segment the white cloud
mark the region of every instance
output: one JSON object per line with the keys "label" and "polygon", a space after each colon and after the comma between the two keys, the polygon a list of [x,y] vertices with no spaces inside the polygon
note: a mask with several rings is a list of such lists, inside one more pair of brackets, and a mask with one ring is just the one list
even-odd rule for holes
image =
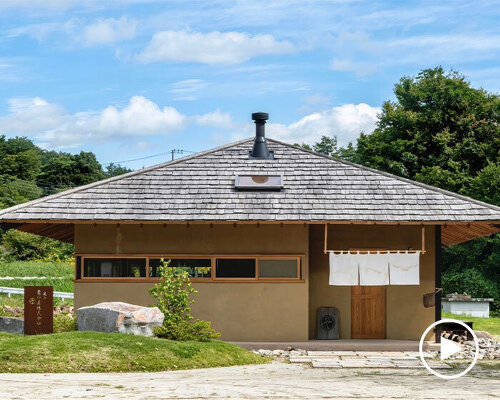
{"label": "white cloud", "polygon": [[149,63],[160,61],[168,61],[191,62],[210,64],[223,64],[227,65],[240,63],[257,56],[268,54],[282,54],[294,52],[294,46],[286,41],[277,41],[272,35],[259,35],[251,36],[247,34],[236,32],[224,32],[214,31],[207,33],[180,31],[163,31],[154,34],[152,39],[145,49],[137,55],[138,62]]}
{"label": "white cloud", "polygon": [[9,30],[7,36],[9,37],[28,36],[40,42],[47,40],[50,36],[56,35],[65,39],[72,38],[75,36],[79,25],[83,24],[83,21],[75,18],[72,18],[64,22],[57,22],[41,23],[22,26]]}
{"label": "white cloud", "polygon": [[65,120],[67,116],[63,108],[48,102],[38,97],[32,98],[13,98],[8,100],[8,107],[9,115],[5,117],[0,118],[0,131],[7,133],[12,133],[18,135],[25,135],[29,136],[35,129],[39,131],[44,131],[52,129],[65,123]]}
{"label": "white cloud", "polygon": [[136,135],[156,135],[162,133],[168,133],[181,129],[183,125],[185,117],[174,108],[166,106],[162,109],[155,103],[142,96],[134,96],[130,100],[128,105],[120,111],[113,106],[109,106],[98,114],[97,118],[93,121],[100,132],[106,132],[110,134],[135,136]]}
{"label": "white cloud", "polygon": [[145,149],[149,144],[149,137],[172,134],[181,131],[189,125],[195,124],[199,126],[216,128],[220,130],[237,129],[238,125],[233,121],[230,113],[217,110],[204,114],[186,116],[173,107],[166,106],[162,107],[150,100],[142,96],[133,96],[125,106],[121,107],[110,105],[101,110],[70,113],[62,106],[49,102],[39,97],[27,98],[13,98],[8,101],[8,114],[0,118],[0,132],[9,135],[15,135],[26,136],[34,140],[43,147],[51,149],[78,148],[84,144],[93,143],[116,142],[121,139],[134,137]]}
{"label": "white cloud", "polygon": [[[346,146],[350,141],[355,141],[361,132],[371,133],[376,126],[377,116],[380,111],[379,107],[372,107],[364,103],[358,104],[346,104],[332,108],[322,112],[318,112],[307,115],[299,120],[288,125],[273,123],[266,124],[266,135],[271,138],[284,141],[290,143],[303,143],[312,144],[319,141],[322,136],[337,137],[339,145]],[[233,137],[238,138],[251,136],[253,132],[253,128],[249,124],[238,134]]]}
{"label": "white cloud", "polygon": [[8,33],[8,37],[28,36],[40,42],[53,38],[61,42],[68,43],[73,46],[78,45],[90,46],[107,45],[134,38],[138,24],[137,20],[125,16],[117,18],[98,19],[91,22],[84,19],[78,18],[72,18],[64,22],[57,22],[43,23],[28,25],[12,29]]}
{"label": "white cloud", "polygon": [[0,131],[10,135],[23,135],[34,139],[48,148],[72,148],[90,141],[103,141],[120,136],[138,137],[168,134],[182,129],[186,122],[186,117],[174,108],[166,106],[162,108],[147,98],[140,96],[133,96],[125,107],[120,109],[111,105],[100,111],[89,111],[70,114],[62,107],[48,102],[38,97],[32,98],[18,98],[9,100],[9,115],[0,118]]}
{"label": "white cloud", "polygon": [[348,72],[353,72],[356,76],[361,77],[369,75],[377,72],[377,67],[372,64],[366,63],[355,62],[347,59],[334,59],[331,63],[331,69],[335,71]]}
{"label": "white cloud", "polygon": [[207,83],[203,80],[199,79],[189,79],[180,81],[174,83],[169,91],[170,93],[174,94],[174,100],[185,100],[189,101],[196,100],[198,92],[207,87]]}
{"label": "white cloud", "polygon": [[235,127],[235,123],[232,120],[230,113],[226,112],[222,112],[218,109],[213,112],[201,115],[195,116],[194,118],[197,124],[203,126],[208,126],[226,130],[228,129],[232,129]]}
{"label": "white cloud", "polygon": [[124,16],[119,19],[110,18],[106,19],[101,19],[87,26],[83,29],[82,38],[83,42],[87,45],[92,45],[111,44],[119,41],[131,39],[135,36],[137,24],[137,21]]}

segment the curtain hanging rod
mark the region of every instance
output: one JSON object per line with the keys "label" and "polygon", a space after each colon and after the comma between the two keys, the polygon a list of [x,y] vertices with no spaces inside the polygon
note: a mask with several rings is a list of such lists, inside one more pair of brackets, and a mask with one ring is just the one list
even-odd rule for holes
{"label": "curtain hanging rod", "polygon": [[365,253],[370,254],[388,254],[386,253],[395,254],[405,254],[422,253],[422,250],[402,250],[384,249],[376,250],[370,249],[348,250],[341,250],[335,249],[337,250],[327,250],[325,254],[327,253],[344,254],[342,253],[353,254],[358,254],[356,253],[363,254]]}
{"label": "curtain hanging rod", "polygon": [[372,254],[383,253],[397,253],[402,252],[415,253],[420,252],[424,255],[426,253],[425,244],[425,228],[422,223],[421,230],[421,237],[422,245],[421,250],[409,250],[399,249],[401,250],[393,249],[381,249],[377,250],[369,249],[350,249],[352,250],[346,249],[342,250],[338,249],[334,250],[330,250],[327,248],[328,236],[328,223],[325,223],[324,236],[324,254],[327,254],[329,252],[337,253],[350,252],[355,252]]}

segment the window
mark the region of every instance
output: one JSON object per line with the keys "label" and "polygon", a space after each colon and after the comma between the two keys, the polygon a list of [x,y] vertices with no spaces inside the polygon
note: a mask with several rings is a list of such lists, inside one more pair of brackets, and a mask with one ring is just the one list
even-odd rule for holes
{"label": "window", "polygon": [[256,262],[254,258],[243,259],[221,258],[216,258],[216,278],[256,278]]}
{"label": "window", "polygon": [[299,273],[298,263],[296,259],[259,259],[259,278],[298,278],[298,271]]}
{"label": "window", "polygon": [[[211,278],[211,259],[209,258],[207,259],[170,259],[170,260],[169,267],[174,267],[181,268],[188,272],[190,277],[195,278]],[[159,277],[159,268],[158,268],[161,264],[161,259],[157,258],[151,258],[149,261],[149,277]],[[163,260],[168,261],[169,259],[166,258]]]}
{"label": "window", "polygon": [[96,277],[109,278],[113,277],[132,278],[137,278],[146,277],[146,258],[84,258],[84,277]]}
{"label": "window", "polygon": [[214,282],[243,281],[254,282],[265,281],[269,282],[290,281],[301,281],[301,255],[295,255],[204,255],[144,255],[140,254],[120,255],[93,255],[75,254],[76,280],[112,280],[118,282],[120,278],[126,282],[135,280],[157,282],[160,275],[159,269],[162,259],[170,262],[169,266],[183,269],[188,273],[191,279],[200,282]]}
{"label": "window", "polygon": [[235,180],[235,187],[240,190],[281,190],[283,186],[282,181],[282,175],[236,175]]}

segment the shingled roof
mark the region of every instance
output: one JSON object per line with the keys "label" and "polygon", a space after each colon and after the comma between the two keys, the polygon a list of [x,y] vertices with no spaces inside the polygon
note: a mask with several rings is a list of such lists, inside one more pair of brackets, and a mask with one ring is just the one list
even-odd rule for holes
{"label": "shingled roof", "polygon": [[[0,211],[0,220],[11,222],[53,221],[58,223],[82,221],[169,221],[295,221],[407,222],[481,222],[489,224],[490,233],[499,230],[494,225],[500,221],[500,208],[437,188],[295,147],[269,138],[268,145],[275,156],[275,160],[249,160],[248,155],[253,142],[251,138],[211,150],[42,198]],[[282,174],[284,188],[280,191],[237,191],[234,184],[236,174]]]}

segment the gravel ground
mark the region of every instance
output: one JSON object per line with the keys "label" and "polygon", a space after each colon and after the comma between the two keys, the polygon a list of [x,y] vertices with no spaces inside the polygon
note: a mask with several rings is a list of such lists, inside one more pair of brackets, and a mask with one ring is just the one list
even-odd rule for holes
{"label": "gravel ground", "polygon": [[437,378],[422,370],[406,370],[314,369],[308,366],[279,363],[265,365],[247,366],[153,373],[49,374],[0,374],[0,399],[7,399],[117,399],[283,399],[429,399],[500,399],[500,371],[483,372],[476,370],[474,375],[448,381]]}

